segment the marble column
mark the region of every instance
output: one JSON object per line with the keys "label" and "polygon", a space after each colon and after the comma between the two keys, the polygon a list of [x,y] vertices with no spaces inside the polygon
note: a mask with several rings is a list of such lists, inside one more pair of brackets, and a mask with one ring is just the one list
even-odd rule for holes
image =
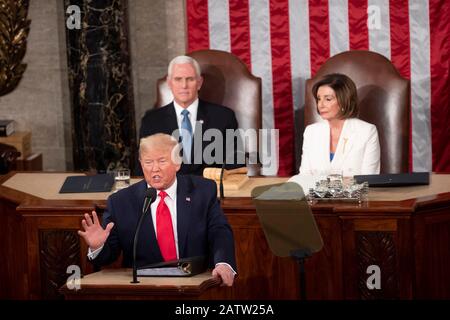
{"label": "marble column", "polygon": [[[65,7],[80,8],[80,23],[78,29],[76,22],[66,29],[67,39],[69,74],[69,82],[71,94],[71,106],[73,121],[72,135],[73,139],[74,169],[83,170],[102,172],[108,172],[120,167],[131,168],[135,165],[137,152],[136,147],[135,122],[132,81],[130,74],[130,65],[128,39],[127,0],[65,0]],[[77,15],[74,10],[72,19],[77,19]]]}

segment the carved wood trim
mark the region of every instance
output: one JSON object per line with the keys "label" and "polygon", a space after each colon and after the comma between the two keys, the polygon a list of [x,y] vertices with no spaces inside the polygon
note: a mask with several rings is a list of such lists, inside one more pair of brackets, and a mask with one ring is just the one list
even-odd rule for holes
{"label": "carved wood trim", "polygon": [[0,96],[6,95],[15,89],[21,80],[27,65],[21,62],[26,52],[27,37],[29,33],[31,20],[27,19],[29,0],[17,0],[13,1],[7,0],[0,0],[0,89]]}
{"label": "carved wood trim", "polygon": [[58,291],[60,287],[64,284],[69,275],[66,272],[68,265],[81,265],[80,252],[80,241],[76,230],[39,230],[39,253],[40,263],[41,285],[41,296],[50,299],[62,299],[63,297]]}
{"label": "carved wood trim", "polygon": [[[358,267],[358,289],[360,299],[393,299],[398,298],[400,294],[399,289],[399,284],[397,274],[397,260],[396,247],[394,239],[394,232],[366,231],[362,232],[356,232],[357,263]],[[367,268],[371,265],[375,265],[379,266],[381,273],[381,289],[369,289],[366,282],[368,278],[371,274],[367,274]]]}

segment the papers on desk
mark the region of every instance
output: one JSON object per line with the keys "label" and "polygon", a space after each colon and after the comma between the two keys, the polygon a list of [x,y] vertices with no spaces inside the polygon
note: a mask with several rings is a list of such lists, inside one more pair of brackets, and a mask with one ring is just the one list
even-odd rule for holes
{"label": "papers on desk", "polygon": [[181,277],[192,276],[204,272],[206,269],[206,262],[204,256],[197,256],[176,260],[157,263],[142,267],[137,269],[137,276],[156,276],[177,277]]}
{"label": "papers on desk", "polygon": [[78,193],[101,192],[110,192],[114,183],[114,177],[109,174],[96,174],[98,175],[86,176],[70,176],[66,178],[59,192],[60,193]]}
{"label": "papers on desk", "polygon": [[140,276],[185,276],[190,275],[190,274],[177,267],[165,267],[161,268],[156,268],[138,269],[137,271],[137,275]]}

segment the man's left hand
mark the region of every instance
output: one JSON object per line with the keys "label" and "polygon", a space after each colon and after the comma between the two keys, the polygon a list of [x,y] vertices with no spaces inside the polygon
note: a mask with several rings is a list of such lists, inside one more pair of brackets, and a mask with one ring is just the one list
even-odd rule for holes
{"label": "man's left hand", "polygon": [[224,264],[219,264],[213,269],[212,274],[213,276],[221,278],[222,282],[221,286],[232,286],[233,284],[235,275],[232,269],[228,266]]}

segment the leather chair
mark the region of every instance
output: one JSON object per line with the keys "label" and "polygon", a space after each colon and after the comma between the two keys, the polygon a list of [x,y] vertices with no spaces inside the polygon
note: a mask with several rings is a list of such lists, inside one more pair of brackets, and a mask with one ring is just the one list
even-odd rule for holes
{"label": "leather chair", "polygon": [[367,51],[348,51],[333,56],[324,63],[313,78],[306,81],[305,92],[305,126],[320,120],[315,100],[311,91],[314,84],[323,76],[330,73],[343,73],[350,77],[355,83],[357,88],[359,108],[359,118],[372,124],[376,125],[380,141],[381,153],[381,173],[400,173],[409,171],[409,146],[410,124],[410,81],[402,77],[390,61],[378,53]]}
{"label": "leather chair", "polygon": [[[238,58],[234,55],[228,52],[216,50],[200,50],[192,52],[186,55],[193,57],[200,65],[204,80],[203,85],[199,93],[199,97],[204,100],[218,104],[227,106],[235,112],[239,127],[245,130],[250,129],[260,130],[262,126],[262,109],[261,78],[253,76],[249,71],[246,65]],[[172,94],[166,82],[166,75],[157,81],[157,100],[154,107],[160,107],[170,103],[173,99]],[[248,147],[247,152],[257,151],[257,141]]]}
{"label": "leather chair", "polygon": [[0,143],[0,174],[5,174],[9,172],[17,158],[20,157],[21,153],[13,146],[8,145],[6,144]]}

